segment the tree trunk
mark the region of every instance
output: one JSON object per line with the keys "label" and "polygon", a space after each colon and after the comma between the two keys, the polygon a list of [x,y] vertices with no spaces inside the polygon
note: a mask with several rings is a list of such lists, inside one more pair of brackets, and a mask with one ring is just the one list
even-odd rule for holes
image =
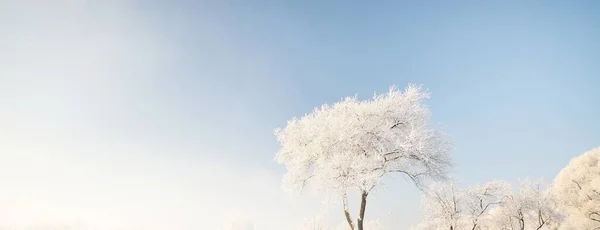
{"label": "tree trunk", "polygon": [[546,220],[544,220],[543,215],[541,210],[538,210],[538,227],[535,229],[538,230],[542,229],[542,227],[546,224]]}
{"label": "tree trunk", "polygon": [[352,222],[352,219],[349,212],[348,208],[347,197],[345,193],[342,198],[343,200],[343,204],[344,214],[346,218],[347,222],[349,225],[351,230],[354,230],[354,226]]}
{"label": "tree trunk", "polygon": [[523,217],[520,217],[519,220],[520,226],[520,230],[524,230],[525,228],[525,222]]}
{"label": "tree trunk", "polygon": [[364,215],[366,206],[367,199],[368,193],[364,191],[362,193],[361,199],[361,203],[359,217],[357,222],[358,224],[358,230],[363,230]]}

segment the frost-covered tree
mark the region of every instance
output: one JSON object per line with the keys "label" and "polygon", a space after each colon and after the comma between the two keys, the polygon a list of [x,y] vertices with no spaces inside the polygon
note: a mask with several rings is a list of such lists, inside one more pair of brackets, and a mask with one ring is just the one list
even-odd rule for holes
{"label": "frost-covered tree", "polygon": [[481,185],[476,185],[462,190],[456,189],[453,183],[445,183],[435,184],[429,187],[424,199],[425,213],[425,218],[424,222],[417,226],[417,229],[452,229],[450,230],[465,229],[474,230],[483,225],[490,210],[501,204],[504,197],[509,192],[509,186],[506,182],[498,181],[494,181]]}
{"label": "frost-covered tree", "polygon": [[442,133],[433,129],[430,123],[431,113],[423,101],[431,96],[418,86],[410,85],[403,92],[392,86],[387,94],[376,95],[370,100],[361,101],[354,97],[348,97],[332,105],[325,105],[302,117],[289,120],[286,127],[276,129],[275,133],[281,146],[276,155],[277,161],[286,166],[287,172],[284,176],[285,188],[294,191],[302,191],[306,184],[342,201],[344,214],[351,229],[355,227],[347,203],[347,193],[353,190],[360,192],[361,200],[356,228],[362,230],[368,196],[371,191],[380,184],[383,177],[391,173],[400,173],[411,179],[420,188],[427,179],[445,179],[451,164],[449,153],[451,145]]}
{"label": "frost-covered tree", "polygon": [[558,202],[560,207],[568,216],[566,221],[568,225],[581,229],[600,229],[600,147],[596,147],[571,160],[567,166],[561,170],[555,179],[552,191]]}
{"label": "frost-covered tree", "polygon": [[465,221],[464,212],[464,205],[465,192],[456,189],[454,183],[437,183],[430,186],[424,196],[425,220],[428,224],[421,225],[421,229],[448,229],[452,230],[464,228]]}
{"label": "frost-covered tree", "polygon": [[502,204],[506,194],[510,193],[510,184],[503,181],[492,181],[481,185],[477,185],[467,188],[464,194],[465,215],[468,220],[468,229],[473,230],[480,229],[479,226],[485,226],[488,219],[489,221],[489,214],[491,210],[498,207]]}
{"label": "frost-covered tree", "polygon": [[547,190],[543,190],[544,184],[541,180],[532,181],[527,179],[521,182],[517,192],[512,191],[505,196],[501,205],[493,213],[489,229],[531,230],[549,229],[553,229],[562,216],[556,210],[552,199]]}
{"label": "frost-covered tree", "polygon": [[415,228],[423,230],[430,229],[473,230],[493,230],[502,229],[506,230],[553,229],[561,218],[555,207],[553,201],[546,190],[542,190],[543,182],[539,181],[524,180],[515,193],[507,182],[499,181],[494,181],[481,185],[472,186],[462,190],[456,189],[451,183],[432,186],[428,190],[424,200],[426,212],[425,220]]}

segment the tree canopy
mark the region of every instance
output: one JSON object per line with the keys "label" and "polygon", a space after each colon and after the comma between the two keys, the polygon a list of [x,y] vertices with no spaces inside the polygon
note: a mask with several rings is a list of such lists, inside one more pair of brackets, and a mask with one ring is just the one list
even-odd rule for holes
{"label": "tree canopy", "polygon": [[586,229],[600,229],[600,147],[596,147],[571,160],[568,165],[559,172],[555,179],[552,191],[554,195],[559,202],[560,207],[564,213],[568,213],[568,217],[567,222],[575,228]]}
{"label": "tree canopy", "polygon": [[431,96],[428,92],[422,90],[420,86],[410,85],[403,92],[393,86],[384,94],[375,94],[372,99],[361,101],[356,97],[347,97],[332,105],[325,104],[302,117],[290,119],[284,129],[276,129],[275,133],[281,146],[276,156],[277,161],[286,166],[287,172],[284,176],[284,183],[286,188],[293,191],[301,190],[309,184],[326,194],[343,200],[348,222],[352,225],[346,204],[346,193],[351,189],[356,189],[363,195],[358,221],[360,230],[367,196],[370,191],[381,183],[381,178],[390,173],[400,173],[411,179],[416,186],[422,186],[423,182],[429,179],[445,179],[451,164],[449,153],[451,149],[450,142],[443,133],[432,128],[430,110],[423,102]]}

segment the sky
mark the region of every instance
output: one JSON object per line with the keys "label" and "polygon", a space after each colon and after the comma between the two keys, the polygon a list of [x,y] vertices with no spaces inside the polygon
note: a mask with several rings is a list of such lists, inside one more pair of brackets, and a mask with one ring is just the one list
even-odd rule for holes
{"label": "sky", "polygon": [[[355,3],[336,1],[257,1],[0,0],[0,208],[0,227],[82,226],[99,229],[224,229],[233,224],[244,230],[271,230],[292,229],[306,219],[324,213],[331,224],[344,220],[338,204],[324,204],[308,193],[300,196],[286,194],[280,187],[285,168],[274,161],[278,146],[273,130],[321,105],[357,94],[363,100],[394,85],[402,88],[410,83],[421,84],[433,94],[428,103],[433,113],[433,122],[451,137],[456,149],[451,153],[455,166],[451,175],[462,187],[497,179],[515,182],[524,177],[552,179],[570,159],[600,145],[600,17],[600,1],[530,1],[442,2],[386,1]],[[372,195],[365,218],[381,220],[382,225],[401,230],[419,222],[421,193],[405,179],[398,177],[385,178],[385,187]]]}

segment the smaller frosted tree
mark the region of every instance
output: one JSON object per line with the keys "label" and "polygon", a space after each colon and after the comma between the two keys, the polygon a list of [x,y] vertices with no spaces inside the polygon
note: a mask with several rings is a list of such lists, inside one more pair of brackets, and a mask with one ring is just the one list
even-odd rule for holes
{"label": "smaller frosted tree", "polygon": [[418,225],[416,229],[485,230],[507,229],[505,230],[553,229],[559,221],[561,217],[555,208],[554,204],[547,191],[542,189],[543,182],[539,181],[523,180],[517,192],[513,192],[509,183],[501,181],[494,181],[481,185],[472,186],[462,190],[458,190],[451,184],[439,184],[430,187],[424,200],[426,212],[426,217],[423,223]]}
{"label": "smaller frosted tree", "polygon": [[324,105],[301,118],[292,118],[284,129],[276,129],[275,133],[281,146],[276,156],[277,161],[286,166],[287,172],[284,176],[284,183],[286,188],[293,191],[301,191],[307,184],[342,201],[344,214],[348,225],[351,229],[356,228],[347,204],[347,193],[352,190],[357,190],[361,196],[360,208],[356,225],[357,229],[362,230],[368,194],[380,184],[383,177],[391,173],[399,173],[408,177],[419,187],[428,179],[445,179],[450,165],[450,144],[443,134],[433,129],[430,124],[430,112],[423,100],[429,98],[429,93],[422,91],[420,87],[411,85],[403,92],[392,86],[388,93],[374,96],[371,100],[360,101],[355,97],[346,98],[332,105]]}
{"label": "smaller frosted tree", "polygon": [[600,229],[600,146],[586,152],[582,155],[572,159],[566,167],[561,170],[555,179],[552,192],[559,203],[560,209],[569,215],[565,224],[581,229]]}
{"label": "smaller frosted tree", "polygon": [[451,230],[464,228],[466,218],[464,216],[464,206],[465,192],[456,189],[453,183],[437,183],[430,186],[424,196],[425,216],[427,224],[420,225],[422,229],[449,229]]}
{"label": "smaller frosted tree", "polygon": [[474,230],[484,226],[490,211],[501,204],[503,199],[510,189],[510,187],[506,182],[498,181],[493,181],[482,185],[478,185],[467,188],[463,190],[456,189],[453,183],[434,184],[430,186],[424,198],[425,214],[425,220],[416,228],[421,229],[449,229],[453,230],[460,229],[469,229]]}
{"label": "smaller frosted tree", "polygon": [[494,212],[490,226],[494,229],[528,230],[553,229],[557,223],[561,220],[562,216],[556,210],[552,199],[548,191],[543,189],[544,185],[542,180],[533,181],[526,179],[521,182],[518,191],[507,193],[501,205]]}
{"label": "smaller frosted tree", "polygon": [[465,192],[464,207],[465,205],[465,215],[469,220],[468,229],[474,230],[486,225],[486,222],[489,218],[491,210],[502,205],[506,195],[510,193],[510,184],[503,181],[492,181],[481,185],[477,185],[467,188]]}

